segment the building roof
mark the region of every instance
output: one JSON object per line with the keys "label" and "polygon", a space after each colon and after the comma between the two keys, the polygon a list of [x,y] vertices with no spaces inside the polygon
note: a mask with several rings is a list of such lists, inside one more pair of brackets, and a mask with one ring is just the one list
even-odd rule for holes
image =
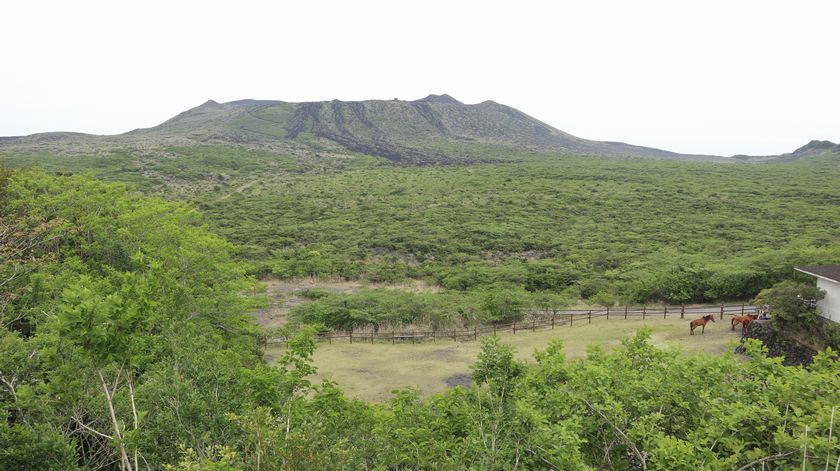
{"label": "building roof", "polygon": [[806,266],[794,267],[797,271],[821,278],[840,283],[840,265],[822,265],[820,266]]}

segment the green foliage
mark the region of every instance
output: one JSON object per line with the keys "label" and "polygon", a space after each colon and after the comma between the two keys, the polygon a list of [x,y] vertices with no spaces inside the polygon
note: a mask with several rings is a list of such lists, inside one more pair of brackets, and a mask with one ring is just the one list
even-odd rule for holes
{"label": "green foliage", "polygon": [[[737,165],[706,162],[681,162],[550,154],[518,150],[509,146],[401,136],[433,155],[446,155],[471,165],[400,168],[383,164],[382,159],[351,153],[331,141],[302,132],[299,144],[316,149],[315,155],[275,150],[252,143],[286,137],[285,125],[294,114],[291,104],[275,104],[242,114],[227,115],[223,107],[205,109],[200,122],[237,136],[237,143],[172,146],[155,131],[144,137],[158,143],[141,152],[116,147],[108,152],[85,152],[70,157],[13,146],[5,153],[12,166],[36,162],[53,172],[69,173],[89,171],[102,178],[129,182],[171,198],[188,199],[204,210],[213,229],[238,245],[238,256],[250,262],[252,273],[287,278],[317,276],[385,282],[427,278],[452,291],[482,291],[494,285],[514,285],[530,292],[552,291],[602,304],[612,302],[703,302],[752,298],[761,290],[790,277],[795,264],[840,263],[836,185],[840,175],[835,154],[789,164]],[[370,137],[344,104],[338,104],[354,134]],[[194,131],[197,123],[186,117],[167,124],[171,132]],[[331,107],[321,106],[326,122],[333,122]],[[95,146],[81,138],[64,146]],[[378,124],[400,134],[388,121]],[[201,121],[218,112],[218,121]]]}
{"label": "green foliage", "polygon": [[[0,220],[4,228],[20,227],[21,239],[4,240],[0,254],[15,267],[13,296],[4,290],[2,347],[0,415],[8,417],[6,433],[10,443],[38,428],[42,441],[32,443],[60,463],[69,448],[77,461],[75,443],[102,460],[123,447],[153,460],[172,455],[146,438],[158,436],[160,429],[143,430],[145,424],[159,424],[170,411],[150,398],[159,393],[153,386],[165,380],[185,385],[196,379],[185,370],[186,358],[201,354],[190,349],[205,347],[204,367],[213,364],[210,357],[227,348],[239,352],[228,357],[239,362],[237,368],[254,365],[259,362],[256,330],[244,313],[254,304],[238,293],[252,283],[244,277],[245,267],[231,259],[232,246],[203,228],[200,216],[189,206],[146,198],[120,184],[104,184],[86,177],[54,177],[37,170],[14,174],[1,193]],[[222,425],[191,415],[183,408],[174,436],[188,440],[191,420],[207,425],[208,431]],[[181,372],[172,378],[174,360]],[[196,398],[192,404],[213,402]],[[192,388],[194,398],[202,388]],[[23,239],[27,244],[13,245]],[[118,423],[127,424],[117,431]],[[172,424],[162,430],[172,431]]]}
{"label": "green foliage", "polygon": [[[251,284],[227,243],[207,231],[200,216],[191,207],[143,197],[120,185],[103,184],[86,177],[56,177],[35,170],[12,175],[0,190],[0,218],[7,227],[26,221],[16,233],[33,244],[23,252],[0,251],[17,269],[13,296],[4,290],[3,326],[0,339],[0,469],[117,469],[122,449],[131,468],[212,470],[309,469],[735,469],[770,456],[775,469],[820,468],[840,452],[836,434],[829,439],[833,409],[840,401],[840,360],[830,348],[816,357],[810,368],[786,367],[755,340],[744,342],[748,358],[683,354],[655,348],[646,329],[608,353],[593,347],[585,359],[569,361],[558,342],[535,354],[534,365],[516,359],[511,348],[494,337],[486,338],[472,373],[475,385],[422,399],[416,390],[398,390],[387,404],[366,404],[348,398],[331,382],[312,383],[315,329],[303,329],[273,367],[262,360],[257,333],[245,314],[254,304],[242,295]],[[529,270],[530,261],[485,266],[488,277],[529,277],[551,289],[530,292],[508,280],[444,295],[411,295],[388,290],[364,290],[359,296],[327,295],[294,313],[301,319],[375,324],[386,319],[446,319],[447,312],[461,319],[506,320],[520,303],[538,301],[545,307],[569,301],[565,265]],[[678,297],[694,291],[692,270],[668,270],[684,289],[671,291]],[[781,284],[772,294],[810,293]]]}
{"label": "green foliage", "polygon": [[773,318],[781,324],[787,324],[807,326],[813,325],[817,318],[816,307],[816,302],[824,298],[826,292],[813,285],[789,280],[777,283],[773,287],[762,290],[752,303],[771,307]]}
{"label": "green foliage", "polygon": [[326,291],[321,289],[315,288],[308,288],[301,291],[300,296],[309,299],[315,300],[327,297],[330,294]]}
{"label": "green foliage", "polygon": [[386,326],[395,327],[416,324],[442,328],[451,325],[460,325],[476,323],[481,313],[474,307],[479,301],[478,296],[464,296],[453,294],[408,293],[389,289],[365,289],[355,294],[332,294],[320,297],[314,301],[295,306],[290,313],[290,318],[294,323],[313,325],[321,325],[338,330],[349,330],[353,328],[371,328],[378,329]]}
{"label": "green foliage", "polygon": [[10,425],[7,417],[0,415],[0,459],[0,469],[9,470],[49,470],[60,471],[80,469],[77,463],[77,452],[75,444],[64,436],[60,430],[55,430],[47,423],[34,424],[14,423]]}
{"label": "green foliage", "polygon": [[496,393],[503,395],[511,389],[523,375],[526,369],[524,363],[514,360],[513,350],[510,345],[502,344],[496,336],[482,338],[482,349],[473,368],[472,378],[476,384],[486,384]]}
{"label": "green foliage", "polygon": [[274,173],[284,170],[291,170],[296,168],[296,161],[293,157],[275,154],[270,152],[243,148],[220,146],[204,146],[190,146],[170,147],[165,149],[166,157],[156,160],[148,165],[151,172],[188,181],[204,180],[209,177],[221,182],[236,176],[264,173]]}
{"label": "green foliage", "polygon": [[480,311],[483,316],[482,320],[486,322],[503,323],[513,322],[521,320],[523,316],[522,308],[524,303],[522,294],[514,290],[497,290],[489,290],[483,294],[480,305]]}
{"label": "green foliage", "polygon": [[527,265],[527,272],[524,284],[525,289],[529,291],[560,291],[574,284],[580,274],[569,264],[549,263],[531,264]]}
{"label": "green foliage", "polygon": [[840,176],[835,165],[737,165],[564,156],[549,159],[532,157],[516,164],[410,168],[379,167],[324,174],[307,174],[261,179],[237,194],[212,190],[195,195],[215,228],[235,242],[253,248],[248,257],[267,258],[267,271],[279,277],[332,276],[386,281],[430,277],[449,290],[481,290],[496,284],[512,284],[530,291],[574,292],[585,298],[601,295],[631,302],[701,302],[751,298],[773,283],[790,278],[795,264],[840,262],[837,234],[838,206],[834,189]]}
{"label": "green foliage", "polygon": [[276,250],[272,252],[272,258],[268,268],[271,275],[281,278],[318,277],[340,276],[346,278],[355,278],[358,273],[358,269],[354,268],[352,264],[337,256],[324,254],[319,250],[297,249],[288,249],[286,250]]}
{"label": "green foliage", "polygon": [[243,468],[243,464],[235,450],[224,446],[213,446],[206,452],[205,456],[199,457],[198,453],[192,448],[187,448],[182,446],[180,460],[176,465],[168,464],[164,464],[163,468],[168,471],[241,471]]}

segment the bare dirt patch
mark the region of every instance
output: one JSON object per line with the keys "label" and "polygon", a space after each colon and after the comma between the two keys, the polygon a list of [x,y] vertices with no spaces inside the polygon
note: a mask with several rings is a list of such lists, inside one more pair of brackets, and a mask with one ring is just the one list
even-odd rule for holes
{"label": "bare dirt patch", "polygon": [[467,388],[471,387],[472,383],[472,378],[470,374],[464,373],[460,373],[451,376],[445,379],[445,383],[448,387],[452,388],[460,386]]}

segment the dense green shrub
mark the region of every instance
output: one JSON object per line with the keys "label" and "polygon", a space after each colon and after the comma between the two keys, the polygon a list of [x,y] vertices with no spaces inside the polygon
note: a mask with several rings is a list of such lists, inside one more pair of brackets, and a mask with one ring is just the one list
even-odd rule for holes
{"label": "dense green shrub", "polygon": [[486,323],[509,323],[519,321],[524,317],[524,313],[522,309],[525,305],[526,299],[523,292],[513,289],[492,289],[484,292],[481,297],[480,308],[481,320]]}
{"label": "dense green shrub", "polygon": [[761,291],[752,303],[763,306],[768,306],[772,311],[772,315],[777,324],[782,325],[788,324],[808,327],[813,325],[817,319],[817,302],[825,297],[825,291],[818,288],[812,283],[803,283],[791,280],[787,280],[777,283],[772,287]]}
{"label": "dense green shrub", "polygon": [[837,233],[840,207],[835,189],[840,183],[838,166],[805,162],[788,165],[747,165],[557,156],[542,161],[532,158],[513,164],[409,168],[376,167],[323,174],[299,174],[263,179],[228,197],[229,190],[200,192],[197,196],[215,229],[237,243],[267,249],[275,277],[329,276],[390,282],[430,276],[448,290],[482,290],[498,283],[511,283],[533,292],[577,289],[584,300],[605,292],[629,302],[704,302],[751,298],[777,281],[791,278],[794,264],[840,263]]}
{"label": "dense green shrub", "polygon": [[[206,230],[200,215],[188,206],[146,198],[122,186],[102,184],[85,177],[53,177],[34,170],[0,179],[0,264],[5,282],[0,291],[0,469],[186,469],[190,470],[325,469],[564,469],[730,470],[765,462],[777,469],[821,469],[839,454],[834,409],[840,401],[840,359],[828,349],[807,368],[784,366],[753,340],[744,342],[749,358],[682,354],[653,347],[647,329],[608,352],[593,347],[584,359],[568,361],[559,342],[535,354],[532,364],[515,359],[511,348],[494,338],[485,339],[473,372],[474,385],[423,398],[414,389],[397,390],[387,404],[368,404],[347,398],[333,382],[313,383],[314,328],[302,328],[271,366],[262,359],[258,335],[245,313],[257,305],[242,292],[253,292],[243,265],[232,260],[232,246]],[[461,320],[508,321],[528,299],[546,308],[568,301],[569,291],[525,291],[522,287],[498,282],[485,290],[429,295],[367,289],[358,296],[329,295],[299,307],[298,318],[375,325],[383,319],[445,321],[454,312]]]}
{"label": "dense green shrub", "polygon": [[333,294],[321,297],[315,301],[295,306],[290,313],[290,318],[294,323],[309,324],[321,324],[333,329],[342,330],[369,328],[377,330],[382,327],[395,328],[402,326],[417,325],[435,327],[472,325],[480,318],[476,306],[479,301],[478,297],[447,294],[410,293],[387,289],[365,289],[355,294]]}

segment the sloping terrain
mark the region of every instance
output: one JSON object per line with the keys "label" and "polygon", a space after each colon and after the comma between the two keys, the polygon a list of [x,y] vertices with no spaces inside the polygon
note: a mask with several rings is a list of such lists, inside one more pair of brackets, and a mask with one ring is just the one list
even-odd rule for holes
{"label": "sloping terrain", "polygon": [[277,101],[206,102],[157,126],[114,136],[55,133],[0,139],[0,166],[37,165],[54,174],[89,172],[100,179],[130,183],[147,193],[190,201],[205,213],[211,228],[240,247],[240,257],[253,262],[254,273],[284,278],[319,276],[378,282],[399,282],[423,279],[451,290],[476,292],[501,286],[534,292],[549,290],[577,298],[696,301],[748,298],[774,281],[790,276],[791,265],[839,262],[837,184],[840,172],[838,145],[817,140],[785,156],[713,158],[686,156],[622,144],[588,141],[564,133],[511,108],[492,102],[466,106],[446,94],[415,101],[388,101],[288,103]]}
{"label": "sloping terrain", "polygon": [[0,152],[30,153],[35,150],[66,155],[128,150],[132,152],[150,151],[169,146],[204,144],[244,145],[280,153],[299,155],[354,153],[383,158],[399,165],[503,161],[525,153],[579,154],[701,160],[727,160],[716,156],[688,155],[621,143],[592,141],[576,137],[554,128],[511,107],[490,101],[472,105],[464,104],[447,95],[431,95],[423,99],[414,101],[376,100],[351,102],[337,101],[294,103],[260,100],[243,100],[226,103],[208,102],[184,112],[153,128],[139,129],[117,136],[97,136],[74,133],[50,133],[3,139],[0,143]]}
{"label": "sloping terrain", "polygon": [[382,157],[401,164],[420,164],[446,162],[460,159],[481,161],[487,159],[482,153],[486,146],[529,151],[684,159],[719,159],[713,156],[686,155],[621,143],[588,141],[556,129],[513,108],[491,101],[466,105],[447,95],[432,95],[417,101],[383,100],[348,102],[339,101],[296,103],[245,100],[221,104],[211,101],[184,113],[152,129],[133,131],[133,135],[171,135],[179,132],[199,138],[212,138],[251,143],[285,141],[310,143],[314,140],[323,140],[337,144],[351,151]]}
{"label": "sloping terrain", "polygon": [[104,179],[132,182],[142,188],[190,193],[200,183],[205,187],[241,177],[270,177],[295,173],[321,173],[376,166],[460,165],[533,161],[557,162],[568,156],[578,156],[759,163],[774,163],[821,159],[832,163],[840,161],[840,146],[828,141],[813,141],[792,153],[775,156],[744,156],[725,157],[681,154],[617,142],[590,141],[568,134],[506,105],[490,101],[469,105],[443,94],[412,101],[397,100],[333,101],[294,103],[270,100],[243,100],[221,103],[210,100],[154,127],[108,136],[61,132],[45,133],[19,137],[0,137],[0,160],[11,166],[38,165],[57,173],[89,171]]}
{"label": "sloping terrain", "polygon": [[807,144],[799,148],[792,152],[779,155],[763,156],[756,156],[738,155],[732,157],[735,159],[754,162],[769,162],[773,163],[786,162],[792,162],[815,157],[835,157],[840,156],[840,145],[826,140],[812,140]]}

